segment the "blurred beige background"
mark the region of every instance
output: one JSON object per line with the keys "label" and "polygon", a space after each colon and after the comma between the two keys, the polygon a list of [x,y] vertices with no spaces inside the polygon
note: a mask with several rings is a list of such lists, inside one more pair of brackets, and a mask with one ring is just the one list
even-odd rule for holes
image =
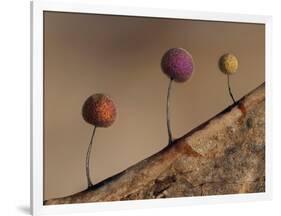
{"label": "blurred beige background", "polygon": [[168,140],[165,117],[165,108],[168,79],[161,71],[160,64],[161,57],[166,50],[173,47],[181,47],[187,49],[193,56],[195,64],[195,70],[192,78],[184,83],[174,83],[171,98],[171,124],[174,137],[179,137],[221,111],[232,102],[227,90],[227,77],[219,71],[217,63],[220,56],[227,52],[233,52],[239,59],[239,71],[230,78],[234,96],[238,99],[265,81],[265,25],[218,22],[195,21],[133,17],[45,12],[44,19],[44,40],[45,44],[44,59],[45,96],[44,103],[44,199],[48,199],[72,194],[85,189],[87,185],[85,170],[85,157],[93,127],[82,120],[81,109],[84,100],[93,93],[105,93],[110,95],[117,105],[118,111],[118,119],[111,128],[97,130],[93,146],[91,161],[91,179],[96,183],[119,172],[157,152],[167,145]]}

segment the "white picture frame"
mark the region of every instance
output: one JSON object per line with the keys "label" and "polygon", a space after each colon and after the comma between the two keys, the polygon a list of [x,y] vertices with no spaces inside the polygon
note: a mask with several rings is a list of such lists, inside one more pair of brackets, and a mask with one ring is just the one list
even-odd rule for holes
{"label": "white picture frame", "polygon": [[[31,100],[31,191],[31,209],[33,215],[41,215],[55,213],[69,213],[103,211],[126,209],[147,208],[169,206],[175,206],[218,203],[229,202],[238,202],[264,200],[269,200],[272,196],[272,175],[271,171],[272,157],[272,142],[271,138],[272,124],[271,71],[271,32],[272,20],[270,16],[247,15],[241,14],[216,13],[206,12],[197,12],[185,10],[176,10],[134,7],[123,7],[103,5],[99,5],[85,1],[70,2],[48,1],[38,0],[31,2]],[[72,204],[44,206],[43,203],[43,15],[44,11],[73,12],[78,13],[101,14],[120,15],[150,17],[157,17],[187,19],[197,20],[216,21],[258,23],[265,24],[266,34],[266,55],[265,59],[266,65],[266,163],[266,192],[262,193],[248,194],[222,195],[216,196],[177,198],[163,199],[114,202],[105,202],[81,204]]]}

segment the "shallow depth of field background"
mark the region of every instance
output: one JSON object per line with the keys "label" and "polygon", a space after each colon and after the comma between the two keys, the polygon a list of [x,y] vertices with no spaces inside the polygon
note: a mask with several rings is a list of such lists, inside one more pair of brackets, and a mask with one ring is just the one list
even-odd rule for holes
{"label": "shallow depth of field background", "polygon": [[166,129],[165,114],[165,107],[168,79],[161,71],[160,64],[161,57],[166,50],[173,47],[181,47],[186,49],[193,55],[195,66],[193,77],[185,83],[174,83],[171,98],[171,120],[173,135],[179,137],[221,111],[232,103],[227,91],[227,77],[219,71],[217,63],[220,56],[228,51],[234,53],[239,58],[239,71],[230,78],[234,96],[238,99],[264,82],[265,59],[264,25],[234,23],[161,19],[114,16],[45,12],[44,31],[45,49],[44,66],[45,89],[44,112],[45,123],[44,138],[44,199],[69,195],[85,189],[87,185],[85,171],[85,157],[92,130],[92,126],[83,121],[81,114],[81,107],[85,99],[93,93],[105,93],[110,95],[117,105],[118,111],[117,121],[109,129],[97,129],[92,151],[91,170],[92,180],[96,183],[121,171],[143,159],[157,152],[167,145],[168,138]]}

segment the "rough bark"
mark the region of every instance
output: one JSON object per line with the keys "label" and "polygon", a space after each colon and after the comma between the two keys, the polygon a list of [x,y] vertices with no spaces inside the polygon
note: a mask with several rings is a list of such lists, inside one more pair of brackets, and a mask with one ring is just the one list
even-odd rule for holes
{"label": "rough bark", "polygon": [[44,204],[48,205],[55,204],[78,203],[108,201],[162,198],[175,197],[201,196],[208,195],[265,192],[265,84],[262,85],[216,116],[201,125],[177,140],[171,145],[152,156],[136,164],[122,172],[86,190],[70,196],[66,197],[48,200]]}

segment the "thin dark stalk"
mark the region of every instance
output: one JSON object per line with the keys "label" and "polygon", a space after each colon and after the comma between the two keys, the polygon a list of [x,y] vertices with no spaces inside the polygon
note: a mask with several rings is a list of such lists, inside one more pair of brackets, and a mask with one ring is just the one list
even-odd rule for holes
{"label": "thin dark stalk", "polygon": [[229,75],[227,75],[228,85],[228,90],[231,97],[233,101],[233,103],[237,103],[236,102],[232,93],[230,83],[230,79]]}
{"label": "thin dark stalk", "polygon": [[166,112],[167,121],[168,137],[168,145],[172,144],[172,134],[170,124],[170,115],[169,111],[170,101],[170,95],[172,84],[173,79],[170,79],[169,85],[168,88],[167,97]]}
{"label": "thin dark stalk", "polygon": [[94,186],[93,185],[90,178],[89,164],[91,152],[93,141],[93,140],[95,133],[96,130],[96,126],[94,126],[94,127],[91,138],[87,153],[86,158],[86,172],[88,187]]}

